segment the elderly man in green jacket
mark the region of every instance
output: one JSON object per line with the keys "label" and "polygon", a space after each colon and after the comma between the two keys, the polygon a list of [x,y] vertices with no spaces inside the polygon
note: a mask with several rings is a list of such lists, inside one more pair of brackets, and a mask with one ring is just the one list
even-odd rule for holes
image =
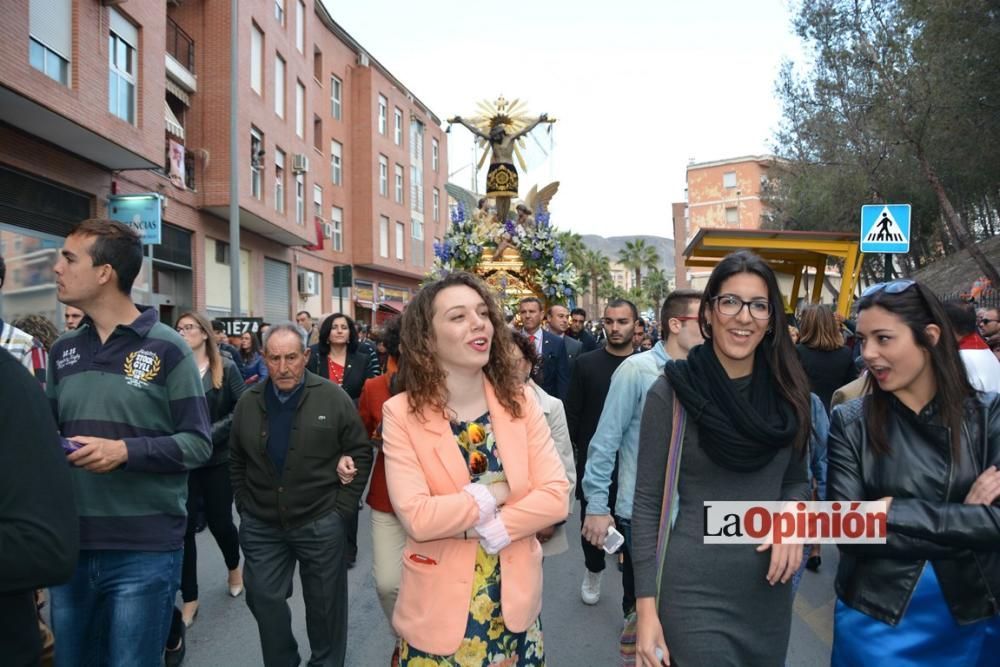
{"label": "elderly man in green jacket", "polygon": [[[231,474],[236,505],[241,518],[239,539],[245,555],[245,584],[248,604],[258,623],[265,666],[294,665],[301,661],[291,627],[291,613],[288,604],[295,564],[299,564],[311,653],[310,665],[341,666],[345,661],[348,613],[345,555],[345,521],[356,513],[374,456],[364,428],[350,397],[338,386],[305,370],[309,354],[306,332],[291,322],[273,325],[264,337],[264,355],[270,377],[244,393],[234,412],[230,451]],[[336,467],[344,454],[352,458],[358,472],[349,484],[341,484]]]}

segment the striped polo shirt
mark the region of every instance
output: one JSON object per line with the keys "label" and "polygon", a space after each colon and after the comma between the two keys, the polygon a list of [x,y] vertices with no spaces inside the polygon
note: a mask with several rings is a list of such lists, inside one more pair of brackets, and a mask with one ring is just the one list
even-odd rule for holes
{"label": "striped polo shirt", "polygon": [[41,346],[31,335],[16,327],[0,319],[0,345],[13,355],[30,372],[41,382],[45,381],[46,372],[44,354],[37,353]]}
{"label": "striped polo shirt", "polygon": [[173,329],[159,322],[155,309],[141,307],[139,317],[129,325],[119,325],[103,344],[88,317],[77,329],[63,334],[50,349],[46,390],[63,437],[90,436],[124,440],[128,454],[127,464],[111,472],[98,475],[73,466],[72,477],[81,524],[80,535],[81,549],[107,549],[161,551],[181,549],[186,526],[187,471],[204,463],[211,454],[210,419],[200,374],[189,347]]}

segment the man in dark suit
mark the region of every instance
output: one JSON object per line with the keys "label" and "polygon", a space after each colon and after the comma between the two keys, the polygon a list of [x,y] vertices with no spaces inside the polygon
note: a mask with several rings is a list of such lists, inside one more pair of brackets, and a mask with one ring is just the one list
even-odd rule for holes
{"label": "man in dark suit", "polygon": [[599,346],[595,337],[585,327],[587,316],[586,311],[582,308],[577,307],[570,311],[570,327],[566,332],[566,336],[578,340],[582,343],[582,352],[584,353],[597,349]]}
{"label": "man in dark suit", "polygon": [[565,346],[561,337],[541,329],[543,308],[540,300],[534,297],[526,297],[519,302],[519,315],[523,325],[522,333],[534,343],[542,361],[539,368],[534,373],[534,378],[546,393],[563,400],[567,394],[569,379],[569,362]]}
{"label": "man in dark suit", "polygon": [[576,359],[582,352],[582,342],[567,335],[570,326],[569,311],[565,306],[559,305],[551,305],[547,313],[547,319],[550,333],[561,337],[567,352],[569,363],[570,375],[572,375],[572,370]]}
{"label": "man in dark suit", "polygon": [[640,346],[645,335],[646,323],[644,319],[639,318],[636,323],[633,335],[632,344],[634,353],[640,353],[646,351]]}

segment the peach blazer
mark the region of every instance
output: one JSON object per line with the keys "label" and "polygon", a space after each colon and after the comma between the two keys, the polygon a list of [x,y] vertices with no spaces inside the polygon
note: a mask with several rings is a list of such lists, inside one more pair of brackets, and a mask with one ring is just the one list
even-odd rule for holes
{"label": "peach blazer", "polygon": [[[447,419],[427,411],[425,423],[408,409],[406,392],[387,400],[383,407],[383,445],[389,494],[394,508],[407,533],[401,582],[392,621],[396,632],[415,648],[437,655],[451,655],[458,650],[467,626],[478,541],[452,537],[478,524],[478,506],[471,496],[461,489],[472,480]],[[534,533],[566,518],[570,487],[543,413],[535,400],[522,399],[523,418],[513,419],[500,404],[488,380],[485,387],[493,431],[511,494],[499,513],[513,542],[499,553],[502,572],[501,603],[506,628],[519,633],[527,629],[540,614],[542,597],[542,549]]]}

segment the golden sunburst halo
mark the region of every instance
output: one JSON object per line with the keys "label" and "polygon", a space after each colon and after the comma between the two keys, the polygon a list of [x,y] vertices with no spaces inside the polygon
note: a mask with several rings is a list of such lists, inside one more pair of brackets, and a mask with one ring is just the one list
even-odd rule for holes
{"label": "golden sunburst halo", "polygon": [[[502,94],[494,101],[482,100],[477,103],[477,113],[467,120],[484,134],[488,135],[493,127],[502,125],[507,135],[515,135],[534,122],[535,118],[528,113],[527,103],[518,98],[509,102]],[[522,169],[527,170],[521,149],[527,147],[523,137],[515,142],[514,153]],[[478,163],[478,168],[482,167],[489,152],[487,140],[481,138],[477,141],[479,148],[486,149]]]}

